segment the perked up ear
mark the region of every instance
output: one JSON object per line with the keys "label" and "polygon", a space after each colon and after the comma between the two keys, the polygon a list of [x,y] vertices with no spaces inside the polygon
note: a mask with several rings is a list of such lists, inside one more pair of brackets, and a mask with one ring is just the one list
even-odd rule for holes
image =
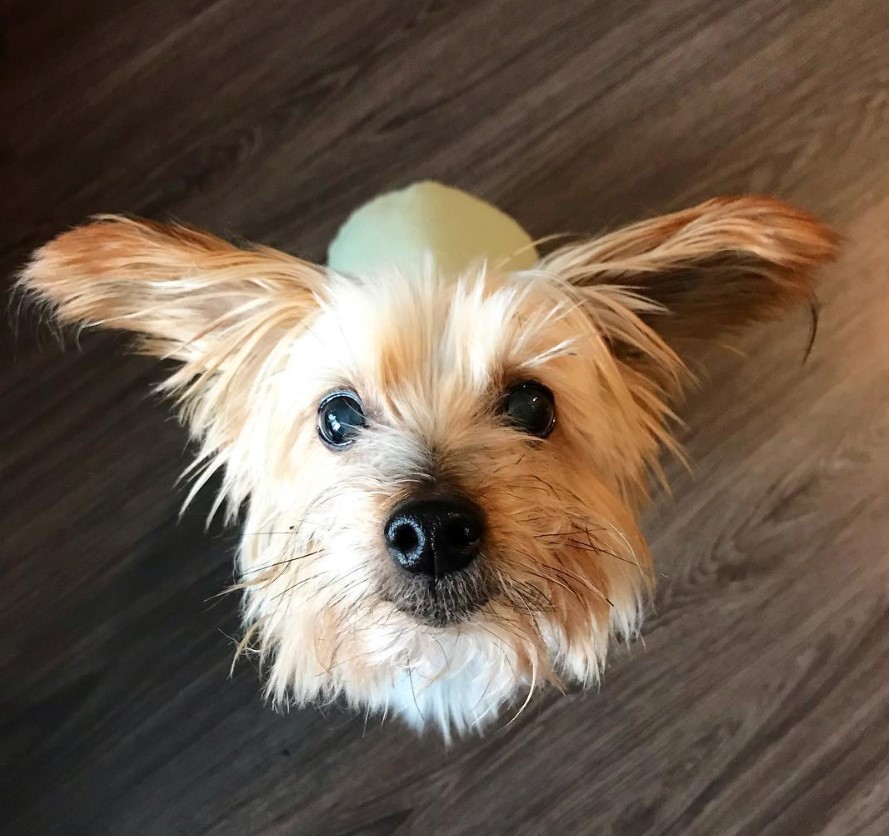
{"label": "perked up ear", "polygon": [[636,307],[636,314],[670,345],[689,339],[709,339],[737,330],[748,323],[772,319],[793,303],[814,300],[813,271],[836,256],[838,239],[834,232],[811,216],[789,204],[767,197],[744,196],[713,199],[690,209],[644,221],[587,242],[562,247],[542,260],[541,267],[577,287],[615,286],[647,301]]}
{"label": "perked up ear", "polygon": [[36,252],[22,273],[20,282],[25,292],[49,303],[59,321],[138,332],[145,352],[193,364],[192,372],[198,373],[200,365],[215,354],[219,362],[236,345],[241,350],[277,329],[298,325],[314,308],[314,294],[325,281],[322,269],[272,249],[257,247],[244,250],[207,233],[180,226],[105,215],[88,224],[62,234]]}

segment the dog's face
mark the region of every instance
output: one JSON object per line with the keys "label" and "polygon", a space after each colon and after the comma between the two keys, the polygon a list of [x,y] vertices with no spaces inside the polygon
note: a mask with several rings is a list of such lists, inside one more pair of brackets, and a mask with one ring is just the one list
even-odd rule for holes
{"label": "dog's face", "polygon": [[219,469],[224,475],[220,501],[247,511],[239,562],[245,595],[246,647],[257,649],[269,662],[269,691],[278,701],[344,698],[363,709],[395,710],[415,725],[436,724],[446,733],[482,722],[542,681],[596,681],[612,634],[633,635],[651,579],[651,560],[635,520],[660,448],[671,443],[663,425],[685,375],[674,347],[685,338],[708,338],[776,313],[788,303],[810,297],[809,271],[833,254],[833,236],[808,216],[772,200],[744,198],[714,202],[554,252],[533,271],[509,275],[483,264],[461,276],[439,275],[431,262],[417,275],[340,276],[272,250],[237,248],[211,236],[176,227],[108,218],[66,233],[39,251],[23,275],[24,285],[52,303],[60,319],[137,331],[146,350],[181,361],[169,383],[200,446],[195,489]]}

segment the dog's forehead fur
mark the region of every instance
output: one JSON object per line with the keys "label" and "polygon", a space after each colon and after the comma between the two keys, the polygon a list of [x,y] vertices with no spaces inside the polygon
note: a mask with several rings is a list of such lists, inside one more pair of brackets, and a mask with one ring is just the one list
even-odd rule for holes
{"label": "dog's forehead fur", "polygon": [[363,382],[382,407],[407,418],[416,403],[426,402],[439,413],[467,397],[482,398],[507,377],[531,370],[539,361],[544,346],[553,350],[560,330],[568,340],[575,336],[553,322],[565,304],[552,289],[546,292],[543,282],[489,273],[483,266],[458,277],[440,275],[431,264],[426,270],[410,276],[395,271],[359,281],[336,276],[328,287],[328,300],[317,324],[322,331],[329,359],[339,365],[344,375]]}

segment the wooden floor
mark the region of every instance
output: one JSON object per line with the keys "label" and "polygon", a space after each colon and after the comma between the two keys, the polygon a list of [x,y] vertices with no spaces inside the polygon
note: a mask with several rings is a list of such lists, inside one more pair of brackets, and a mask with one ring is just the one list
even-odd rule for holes
{"label": "wooden floor", "polygon": [[127,355],[117,336],[86,335],[64,354],[50,332],[27,319],[0,334],[0,832],[7,834],[627,834],[889,834],[889,16],[883,0],[679,0],[602,2],[522,0],[299,0],[0,0],[0,271],[6,282],[34,246],[94,212],[121,211],[180,219],[323,259],[327,241],[350,208],[380,190],[430,176],[467,188],[504,206],[536,234],[593,230],[718,194],[754,190],[791,198],[835,224],[847,239],[843,259],[823,277],[821,329],[811,358],[802,363],[809,328],[804,314],[744,338],[745,356],[719,352],[705,358],[710,378],[684,408],[693,475],[670,463],[674,497],[660,501],[646,522],[663,577],[643,642],[615,656],[600,692],[545,697],[509,727],[445,748],[436,738],[417,739],[393,721],[381,727],[335,709],[277,715],[260,700],[258,672],[245,662],[227,678],[239,621],[234,597],[213,598],[230,580],[235,532],[202,529],[210,496],[176,521],[184,491],[173,484],[188,458],[185,434],[148,390],[163,374],[151,361]]}

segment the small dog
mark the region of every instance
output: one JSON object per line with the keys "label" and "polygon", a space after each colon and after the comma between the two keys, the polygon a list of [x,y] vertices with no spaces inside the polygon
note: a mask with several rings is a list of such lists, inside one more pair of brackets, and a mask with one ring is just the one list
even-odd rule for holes
{"label": "small dog", "polygon": [[108,216],[63,234],[36,252],[20,279],[26,291],[49,305],[58,320],[137,332],[143,352],[180,362],[162,389],[174,396],[201,452],[192,469],[196,492],[217,470],[223,474],[219,498],[231,519],[244,508],[245,530],[237,558],[246,634],[242,644],[268,664],[267,692],[276,703],[344,700],[367,711],[395,712],[414,727],[437,726],[445,736],[480,727],[507,705],[527,704],[537,684],[597,682],[611,637],[634,637],[652,582],[652,561],[637,522],[661,448],[677,448],[665,426],[688,375],[676,349],[687,339],[713,339],[812,298],[812,272],[835,255],[835,234],[810,216],[775,199],[739,197],[719,199],[553,251],[532,270],[509,274],[483,263],[459,276],[441,275],[431,262],[416,275],[344,276],[263,246],[243,248],[191,228]]}

